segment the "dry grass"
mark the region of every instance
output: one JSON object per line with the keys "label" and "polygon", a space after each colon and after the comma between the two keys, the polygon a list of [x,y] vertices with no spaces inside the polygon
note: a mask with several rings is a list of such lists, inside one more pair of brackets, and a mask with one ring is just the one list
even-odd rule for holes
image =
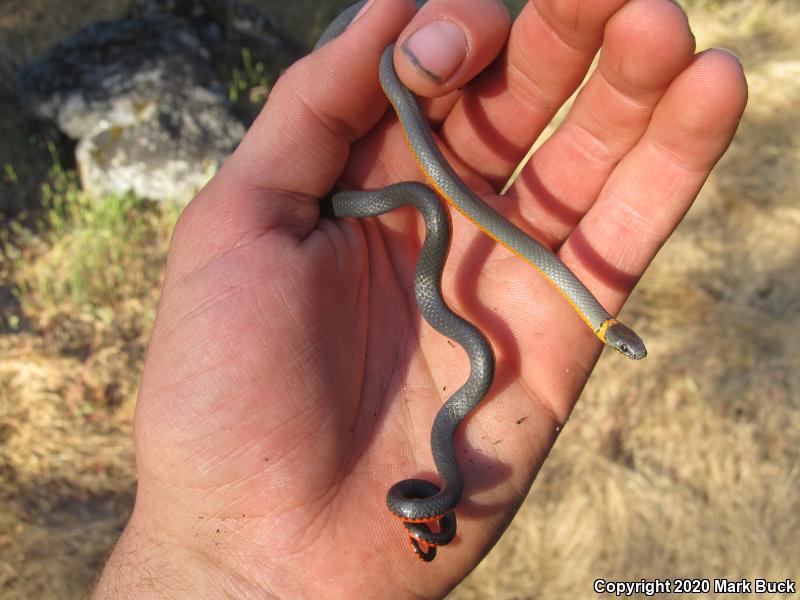
{"label": "dry grass", "polygon": [[[796,34],[800,19],[795,0],[693,0],[689,7],[699,46],[722,45],[734,50],[744,62],[751,88],[749,105],[734,144],[707,184],[700,199],[639,286],[625,313],[647,339],[651,355],[633,368],[607,356],[600,363],[578,407],[508,533],[475,572],[451,594],[451,598],[591,598],[593,579],[795,577],[800,573],[800,330],[800,197],[800,127],[794,114],[800,102],[800,62]],[[28,125],[12,116],[11,90],[0,85],[0,167],[13,159],[18,182],[5,173],[5,185],[43,202],[43,209],[14,231],[0,268],[0,275],[18,287],[16,298],[0,285],[0,597],[78,599],[86,594],[126,516],[135,484],[130,425],[136,387],[156,300],[160,268],[174,214],[121,198],[103,210],[84,205],[65,172],[25,171],[18,158],[35,153],[41,163],[53,164],[43,144],[27,144]],[[24,2],[0,17],[0,80],[42,48],[99,16],[113,15],[125,2],[100,5],[75,1],[67,11],[45,10],[53,1]],[[287,3],[278,3],[277,17],[291,26],[294,39],[307,44],[331,15],[333,1],[308,23],[292,17]],[[57,200],[69,197],[81,214],[73,214]],[[97,259],[118,265],[117,272],[98,268]],[[297,9],[309,16],[309,0],[297,0]],[[39,191],[42,180],[50,182],[51,198]]]}
{"label": "dry grass", "polygon": [[85,596],[105,558],[110,543],[121,530],[121,516],[126,514],[135,482],[131,467],[133,458],[129,439],[132,401],[112,417],[92,418],[85,410],[92,397],[104,393],[102,388],[131,385],[130,376],[116,377],[129,371],[132,365],[119,365],[126,355],[123,348],[117,353],[105,348],[106,361],[99,355],[88,363],[73,357],[56,358],[41,340],[22,334],[11,349],[6,342],[0,351],[4,356],[0,369],[0,423],[3,446],[0,457],[0,546],[3,555],[0,564],[0,589],[4,598],[77,598]]}
{"label": "dry grass", "polygon": [[132,198],[109,198],[105,203],[91,203],[76,189],[73,175],[57,169],[42,194],[44,205],[33,230],[16,225],[3,232],[4,246],[0,270],[14,284],[18,302],[0,304],[0,500],[0,594],[4,598],[78,598],[86,595],[129,511],[135,482],[131,425],[138,378],[154,314],[167,244],[177,210],[155,210]]}

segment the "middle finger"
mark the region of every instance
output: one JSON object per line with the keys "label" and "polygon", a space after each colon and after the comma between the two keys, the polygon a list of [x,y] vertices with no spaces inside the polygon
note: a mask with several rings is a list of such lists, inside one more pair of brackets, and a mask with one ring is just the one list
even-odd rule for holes
{"label": "middle finger", "polygon": [[440,130],[440,137],[462,163],[484,177],[499,189],[556,112],[582,81],[602,41],[603,31],[606,22],[627,0],[598,0],[588,3],[581,0],[530,0],[512,26],[506,47],[499,60],[467,87]]}

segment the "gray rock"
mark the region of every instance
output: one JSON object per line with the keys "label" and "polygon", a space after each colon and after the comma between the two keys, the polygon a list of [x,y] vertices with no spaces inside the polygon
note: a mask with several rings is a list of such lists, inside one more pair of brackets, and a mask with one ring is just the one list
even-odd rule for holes
{"label": "gray rock", "polygon": [[245,127],[230,114],[229,108],[212,95],[203,99],[197,90],[194,97],[184,99],[180,107],[165,103],[152,104],[142,111],[143,118],[137,122],[108,126],[102,125],[81,139],[77,146],[76,155],[79,172],[85,191],[93,197],[100,198],[132,191],[142,197],[163,201],[187,202],[216,172],[244,134]]}
{"label": "gray rock", "polygon": [[[154,19],[168,17],[186,19],[211,54],[211,62],[217,75],[225,81],[230,80],[234,69],[242,67],[242,50],[246,48],[253,64],[260,63],[264,68],[263,72],[269,82],[274,82],[284,68],[302,56],[303,52],[283,36],[275,23],[267,13],[243,0],[135,0],[132,11],[133,16]],[[237,104],[242,116],[249,122],[255,115],[254,107]]]}
{"label": "gray rock", "polygon": [[75,156],[84,189],[97,198],[129,191],[154,200],[187,201],[208,180],[236,146],[245,130],[216,74],[230,72],[241,63],[241,47],[249,47],[254,61],[271,55],[265,72],[276,77],[281,67],[299,55],[294,47],[283,40],[267,14],[239,0],[136,0],[132,18],[94,24],[56,46],[22,70],[17,83],[21,102],[40,118],[54,122],[61,131],[78,142]]}
{"label": "gray rock", "polygon": [[53,121],[62,132],[76,140],[96,129],[98,123],[105,121],[111,124],[130,124],[140,120],[142,108],[160,100],[194,88],[207,89],[225,102],[226,96],[210,65],[208,51],[185,21],[174,18],[130,20],[96,23],[54,47],[44,55],[24,68],[19,77],[18,87],[22,103],[41,118]]}

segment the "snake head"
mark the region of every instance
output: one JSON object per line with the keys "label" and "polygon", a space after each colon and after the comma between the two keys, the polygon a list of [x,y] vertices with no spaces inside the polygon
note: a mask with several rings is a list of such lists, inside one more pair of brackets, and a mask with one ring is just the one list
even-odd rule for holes
{"label": "snake head", "polygon": [[647,354],[646,348],[642,340],[635,332],[625,325],[616,321],[612,321],[605,329],[604,342],[609,346],[631,359],[638,360],[644,358]]}

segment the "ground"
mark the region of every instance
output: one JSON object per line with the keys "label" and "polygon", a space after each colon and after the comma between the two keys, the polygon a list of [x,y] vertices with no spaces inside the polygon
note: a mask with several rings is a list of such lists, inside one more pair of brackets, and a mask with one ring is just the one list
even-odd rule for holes
{"label": "ground", "polygon": [[[739,54],[750,84],[750,102],[732,147],[710,178],[697,203],[637,288],[623,315],[647,339],[650,356],[632,367],[615,356],[604,356],[528,498],[503,539],[451,598],[591,598],[594,579],[638,581],[642,578],[797,578],[800,573],[800,331],[800,197],[800,126],[795,113],[800,100],[800,15],[795,0],[695,0],[687,6],[699,48],[720,44]],[[24,117],[13,96],[16,69],[48,46],[93,21],[121,14],[126,2],[6,0],[0,19],[0,213],[2,236],[0,303],[0,597],[76,599],[87,595],[129,511],[135,486],[131,426],[136,389],[156,302],[163,261],[176,210],[151,206],[133,198],[114,198],[100,208],[85,201],[76,186],[67,147],[47,129]],[[265,3],[290,37],[307,48],[334,11],[332,3],[298,1]]]}

